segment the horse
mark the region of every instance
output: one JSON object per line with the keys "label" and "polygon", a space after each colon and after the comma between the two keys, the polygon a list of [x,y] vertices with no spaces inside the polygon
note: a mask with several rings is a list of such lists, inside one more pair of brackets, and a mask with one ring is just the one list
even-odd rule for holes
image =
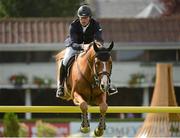
{"label": "horse", "polygon": [[[64,83],[64,86],[65,96],[60,98],[68,100],[73,100],[74,104],[80,106],[82,113],[81,115],[82,121],[81,125],[80,130],[82,133],[88,133],[90,130],[90,124],[88,118],[88,105],[96,105],[100,107],[100,116],[99,123],[98,125],[94,131],[95,136],[102,136],[106,128],[105,119],[105,115],[108,108],[108,106],[106,102],[108,90],[110,86],[110,81],[112,66],[112,59],[110,53],[114,45],[113,41],[107,48],[100,43],[95,41],[88,44],[84,44],[84,51],[75,56],[74,62],[71,65],[68,71],[66,79]],[[65,49],[56,55],[57,73],[57,82],[59,79],[59,71],[61,64],[65,51]]]}

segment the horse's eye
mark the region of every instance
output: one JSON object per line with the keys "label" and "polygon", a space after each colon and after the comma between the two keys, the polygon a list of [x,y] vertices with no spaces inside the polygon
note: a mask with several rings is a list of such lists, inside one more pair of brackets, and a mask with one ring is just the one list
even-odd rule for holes
{"label": "horse's eye", "polygon": [[108,61],[107,64],[112,65],[112,62],[110,61]]}
{"label": "horse's eye", "polygon": [[100,62],[96,62],[96,67],[98,68],[100,66]]}

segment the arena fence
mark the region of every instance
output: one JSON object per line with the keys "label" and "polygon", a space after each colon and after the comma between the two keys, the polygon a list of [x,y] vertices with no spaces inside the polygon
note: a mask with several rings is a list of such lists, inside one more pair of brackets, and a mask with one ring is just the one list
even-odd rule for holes
{"label": "arena fence", "polygon": [[[9,112],[22,113],[59,113],[81,113],[79,106],[0,106],[0,112],[3,113]],[[109,106],[107,112],[108,113],[180,113],[180,107],[176,106]],[[100,112],[98,106],[89,106],[88,111],[90,113],[98,113]]]}

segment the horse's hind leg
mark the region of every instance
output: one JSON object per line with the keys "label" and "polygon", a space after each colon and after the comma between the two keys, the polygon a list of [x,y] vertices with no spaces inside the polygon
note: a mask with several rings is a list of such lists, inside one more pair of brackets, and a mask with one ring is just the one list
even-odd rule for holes
{"label": "horse's hind leg", "polygon": [[105,115],[108,108],[108,106],[106,102],[106,93],[104,93],[99,96],[101,97],[98,97],[96,101],[97,103],[100,107],[100,117],[98,126],[95,130],[94,132],[95,136],[102,136],[104,132],[104,131],[106,128]]}
{"label": "horse's hind leg", "polygon": [[88,118],[88,112],[87,114],[88,106],[86,101],[84,101],[84,100],[81,95],[80,95],[76,92],[74,92],[74,103],[77,105],[79,105],[82,112],[81,116],[82,120],[81,127],[80,126],[80,131],[83,133],[88,133],[90,130],[90,126]]}

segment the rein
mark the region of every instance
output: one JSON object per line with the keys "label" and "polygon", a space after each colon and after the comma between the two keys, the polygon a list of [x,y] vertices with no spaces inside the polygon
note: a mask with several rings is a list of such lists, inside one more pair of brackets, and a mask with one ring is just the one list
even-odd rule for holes
{"label": "rein", "polygon": [[90,69],[93,74],[93,77],[95,82],[96,83],[92,84],[92,88],[96,88],[95,87],[100,85],[100,82],[99,81],[97,72],[95,72],[95,75],[92,68],[90,64],[89,58],[87,56],[88,64],[88,65]]}
{"label": "rein", "polygon": [[[92,92],[92,89],[96,87],[96,86],[100,86],[100,79],[99,81],[98,76],[103,75],[107,75],[110,82],[111,80],[110,81],[111,72],[109,73],[105,71],[97,72],[96,68],[95,67],[95,72],[94,72],[92,67],[90,63],[91,63],[91,62],[87,56],[88,55],[85,55],[87,58],[88,63],[87,61],[87,63],[90,70],[93,74],[93,81],[94,79],[93,83],[91,82],[89,82],[89,81],[84,75],[81,71],[78,63],[77,58],[79,56],[76,56],[75,60],[77,63],[77,67],[80,73],[84,80],[88,83],[91,90]],[[88,52],[86,50],[86,53],[85,54]]]}
{"label": "rein", "polygon": [[[94,82],[96,83],[89,82],[89,81],[84,75],[81,71],[77,60],[77,55],[75,59],[75,60],[77,64],[77,67],[80,73],[84,80],[88,83],[91,90],[92,92],[92,89],[99,85],[100,82],[99,82],[97,74],[93,74]],[[90,67],[91,72],[93,72],[93,70],[90,64],[89,58],[87,56],[88,63],[89,69]]]}

